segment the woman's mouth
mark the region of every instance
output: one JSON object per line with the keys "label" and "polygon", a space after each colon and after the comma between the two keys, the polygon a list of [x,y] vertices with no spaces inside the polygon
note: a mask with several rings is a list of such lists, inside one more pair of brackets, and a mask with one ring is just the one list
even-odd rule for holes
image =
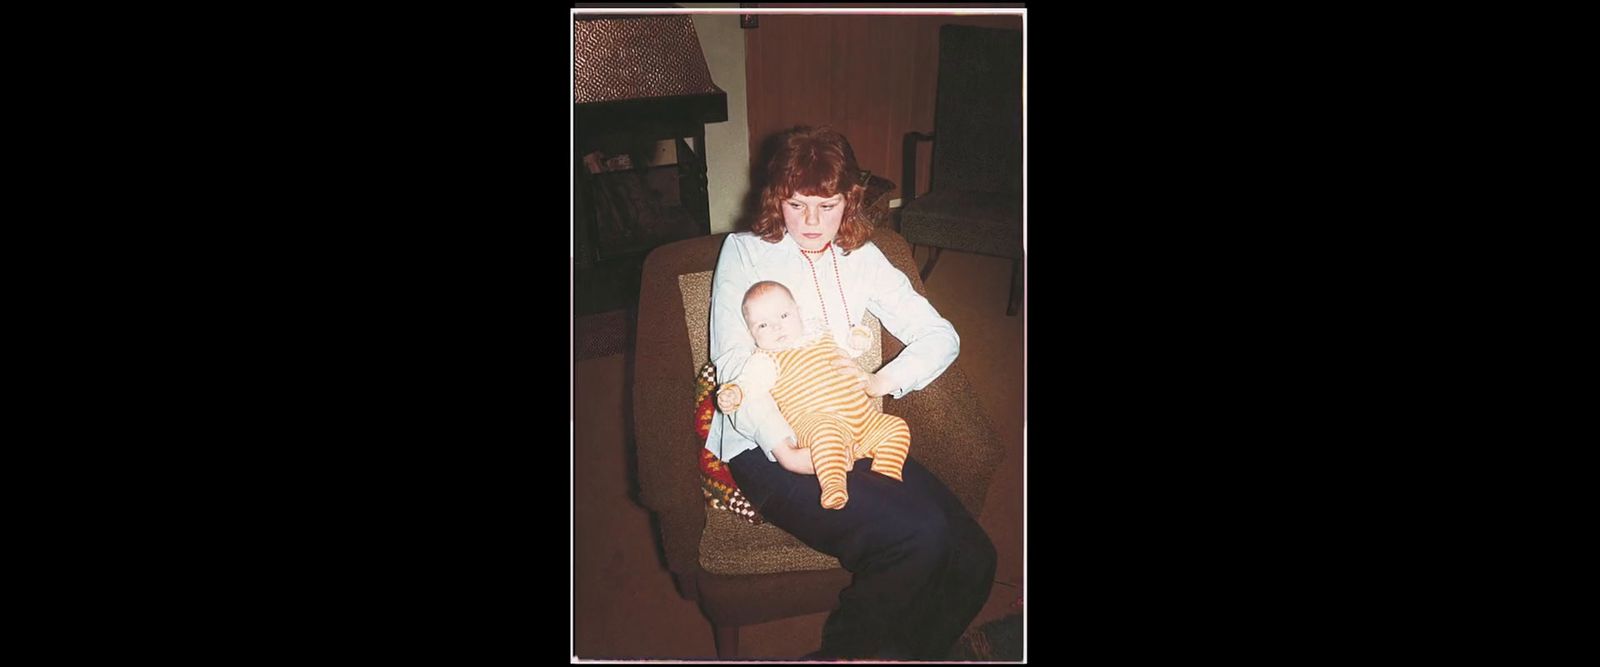
{"label": "woman's mouth", "polygon": [[816,239],[821,237],[821,233],[806,233],[802,234],[805,238],[812,239]]}

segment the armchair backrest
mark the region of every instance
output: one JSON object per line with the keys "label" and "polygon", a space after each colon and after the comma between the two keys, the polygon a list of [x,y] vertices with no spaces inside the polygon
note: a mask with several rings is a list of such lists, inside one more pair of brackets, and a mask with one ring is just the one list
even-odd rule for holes
{"label": "armchair backrest", "polygon": [[940,28],[939,53],[930,190],[952,189],[989,192],[1021,192],[1022,152],[1022,31],[946,24]]}

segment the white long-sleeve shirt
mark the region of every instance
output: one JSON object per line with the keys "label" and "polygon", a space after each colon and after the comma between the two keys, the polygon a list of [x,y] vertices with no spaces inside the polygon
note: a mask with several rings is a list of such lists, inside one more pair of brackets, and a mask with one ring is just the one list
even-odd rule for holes
{"label": "white long-sleeve shirt", "polygon": [[[746,231],[727,236],[713,278],[709,354],[717,369],[719,385],[739,376],[755,347],[740,310],[746,290],[757,281],[770,280],[784,284],[794,296],[809,332],[826,326],[837,340],[848,340],[850,326],[861,323],[863,310],[872,312],[888,331],[907,344],[903,352],[876,372],[895,389],[890,393],[896,399],[927,386],[950,366],[959,354],[959,338],[953,326],[913,289],[908,278],[888,261],[879,248],[870,241],[847,256],[836,248],[815,258],[815,270],[788,234],[776,245]],[[775,403],[749,412],[749,405],[734,414],[739,420],[719,412],[712,419],[706,447],[723,462],[746,450],[759,447],[773,462],[772,447],[795,435],[781,417],[765,413],[776,408]],[[835,280],[835,257],[839,279]],[[754,424],[771,424],[759,429]]]}

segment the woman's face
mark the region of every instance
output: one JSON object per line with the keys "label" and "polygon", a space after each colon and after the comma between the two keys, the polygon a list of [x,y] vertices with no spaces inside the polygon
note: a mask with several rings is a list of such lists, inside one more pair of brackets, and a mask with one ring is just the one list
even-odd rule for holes
{"label": "woman's face", "polygon": [[833,240],[841,226],[844,210],[844,197],[842,193],[827,197],[795,194],[780,203],[787,231],[801,248],[808,250],[820,250]]}

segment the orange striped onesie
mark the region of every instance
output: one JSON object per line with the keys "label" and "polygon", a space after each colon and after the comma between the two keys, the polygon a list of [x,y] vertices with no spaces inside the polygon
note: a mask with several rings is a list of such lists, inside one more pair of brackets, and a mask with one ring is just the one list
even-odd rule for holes
{"label": "orange striped onesie", "polygon": [[831,365],[837,347],[831,333],[825,333],[816,343],[781,351],[757,351],[773,358],[778,367],[777,379],[770,392],[780,412],[794,430],[800,447],[809,449],[822,492],[821,505],[828,509],[842,509],[847,501],[846,474],[860,458],[873,458],[871,470],[898,480],[909,451],[910,433],[907,422],[899,417],[882,413],[877,402]]}

